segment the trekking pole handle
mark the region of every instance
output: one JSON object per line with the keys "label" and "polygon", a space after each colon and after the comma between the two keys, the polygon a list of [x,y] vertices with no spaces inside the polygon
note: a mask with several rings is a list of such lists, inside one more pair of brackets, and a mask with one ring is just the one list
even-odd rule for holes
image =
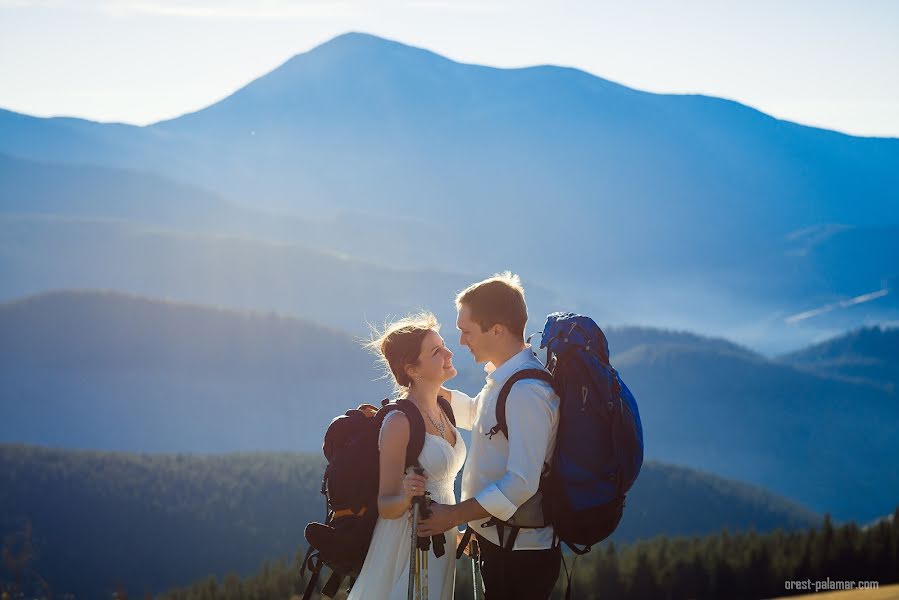
{"label": "trekking pole handle", "polygon": [[[427,497],[431,494],[425,490],[423,495],[413,497],[411,505],[420,507],[420,517],[426,518],[429,516],[427,506],[428,504]],[[424,476],[424,469],[418,465],[413,468],[414,473],[420,476]]]}

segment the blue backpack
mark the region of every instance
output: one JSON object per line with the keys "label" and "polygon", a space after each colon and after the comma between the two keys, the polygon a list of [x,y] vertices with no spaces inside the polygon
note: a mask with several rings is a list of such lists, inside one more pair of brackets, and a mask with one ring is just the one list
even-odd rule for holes
{"label": "blue backpack", "polygon": [[[514,373],[500,391],[496,406],[497,423],[490,434],[502,433],[508,438],[505,407],[509,392],[516,382],[526,379],[537,379],[549,382],[560,398],[559,426],[550,470],[540,483],[544,519],[553,525],[556,537],[578,554],[583,554],[613,533],[621,520],[626,495],[642,468],[644,447],[642,427],[636,400],[609,361],[608,343],[602,331],[589,317],[568,313],[549,314],[543,330],[540,348],[546,348],[546,370],[526,369]],[[517,532],[513,526],[511,542]]]}

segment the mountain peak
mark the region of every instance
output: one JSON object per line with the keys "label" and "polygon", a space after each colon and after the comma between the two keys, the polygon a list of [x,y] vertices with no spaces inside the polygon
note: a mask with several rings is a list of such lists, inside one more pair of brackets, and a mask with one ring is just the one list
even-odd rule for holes
{"label": "mountain peak", "polygon": [[429,56],[434,59],[449,60],[433,52],[397,41],[362,32],[353,31],[341,34],[305,52],[297,54],[285,64],[289,64],[305,57],[327,57],[331,56],[344,58],[352,56],[377,57],[385,56],[385,54],[395,56],[403,54],[421,56]]}
{"label": "mountain peak", "polygon": [[391,44],[406,45],[399,42],[368,33],[357,31],[351,31],[336,36],[316,47],[317,48],[330,45],[359,45],[363,44],[370,45],[393,45]]}

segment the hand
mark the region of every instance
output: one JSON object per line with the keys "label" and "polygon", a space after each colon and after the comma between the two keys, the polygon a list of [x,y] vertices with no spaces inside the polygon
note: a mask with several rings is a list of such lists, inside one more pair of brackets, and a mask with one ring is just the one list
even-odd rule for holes
{"label": "hand", "polygon": [[430,503],[431,516],[426,519],[419,520],[418,537],[428,537],[441,534],[451,529],[458,524],[454,522],[452,514],[452,507],[437,503]]}
{"label": "hand", "polygon": [[403,492],[407,501],[411,504],[413,498],[417,496],[424,496],[427,480],[426,475],[419,475],[413,472],[405,476],[403,480]]}

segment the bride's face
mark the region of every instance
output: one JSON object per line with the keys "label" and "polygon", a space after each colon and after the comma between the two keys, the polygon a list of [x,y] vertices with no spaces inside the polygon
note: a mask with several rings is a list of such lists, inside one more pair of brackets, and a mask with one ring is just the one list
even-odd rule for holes
{"label": "bride's face", "polygon": [[435,331],[430,331],[423,339],[417,365],[410,367],[413,378],[419,378],[424,381],[440,384],[456,376],[457,372],[452,362],[453,354],[445,345],[441,336]]}

